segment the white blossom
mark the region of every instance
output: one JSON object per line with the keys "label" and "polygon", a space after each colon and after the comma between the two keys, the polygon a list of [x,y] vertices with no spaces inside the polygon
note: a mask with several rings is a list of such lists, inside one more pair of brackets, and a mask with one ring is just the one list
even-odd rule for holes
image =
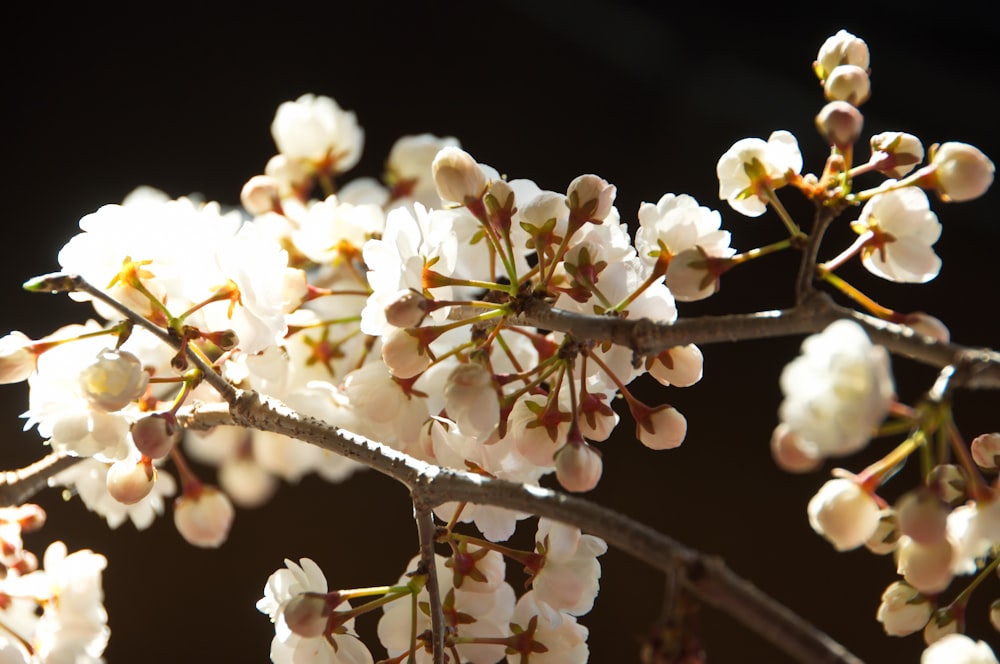
{"label": "white blossom", "polygon": [[889,368],[889,356],[884,348],[872,345],[862,327],[853,321],[841,320],[831,324],[821,333],[809,337],[802,343],[802,354],[786,366],[781,375],[780,384],[785,397],[779,411],[781,420],[809,446],[814,456],[841,456],[855,452],[866,444],[877,427],[888,413],[894,394],[894,387]]}
{"label": "white blossom", "polygon": [[815,532],[826,538],[839,552],[859,548],[872,536],[879,524],[880,510],[872,495],[851,479],[837,478],[825,483],[810,501],[807,508],[810,524]]}
{"label": "white blossom", "polygon": [[852,223],[852,228],[859,234],[871,233],[871,238],[862,250],[862,262],[869,271],[878,276],[891,281],[915,283],[924,283],[936,277],[941,268],[941,261],[932,248],[941,235],[941,226],[935,213],[930,210],[929,202],[923,191],[915,186],[899,189],[876,195],[866,203],[858,220]]}
{"label": "white blossom", "polygon": [[314,168],[340,173],[347,171],[357,163],[362,153],[364,133],[358,124],[355,113],[343,110],[331,97],[304,94],[294,101],[287,101],[279,105],[271,125],[271,133],[279,152],[287,157],[309,163]]}
{"label": "white blossom", "polygon": [[765,192],[769,189],[776,189],[784,185],[789,174],[798,174],[802,168],[802,157],[797,141],[789,131],[780,130],[772,133],[767,142],[757,138],[748,138],[737,141],[719,160],[717,166],[720,199],[727,200],[734,210],[749,217],[757,217],[764,213],[767,203]]}
{"label": "white blossom", "polygon": [[988,644],[982,641],[977,642],[963,634],[949,634],[939,639],[926,648],[921,657],[921,664],[997,664],[998,660],[993,651]]}

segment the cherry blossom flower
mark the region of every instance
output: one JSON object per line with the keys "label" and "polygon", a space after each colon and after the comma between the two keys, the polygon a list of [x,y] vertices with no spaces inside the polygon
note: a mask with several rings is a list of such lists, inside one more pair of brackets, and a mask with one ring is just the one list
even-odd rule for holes
{"label": "cherry blossom flower", "polygon": [[921,657],[921,664],[997,664],[998,660],[993,651],[988,644],[982,641],[976,641],[962,634],[949,634],[937,640],[925,649]]}
{"label": "cherry blossom flower", "polygon": [[108,488],[108,476],[109,464],[92,459],[86,459],[57,475],[52,481],[53,485],[72,488],[87,508],[104,518],[111,529],[116,529],[128,519],[139,530],[143,530],[151,526],[155,518],[163,514],[165,507],[165,500],[176,493],[176,483],[172,476],[161,469],[157,469],[156,480],[148,494],[136,502],[127,505],[113,497]]}
{"label": "cherry blossom flower", "polygon": [[279,105],[271,125],[271,133],[279,152],[286,157],[307,163],[316,170],[343,173],[353,167],[360,159],[364,140],[364,132],[358,125],[355,113],[343,110],[331,97],[304,94],[294,101],[287,101]]}
{"label": "cherry blossom flower", "polygon": [[890,178],[900,178],[908,173],[923,160],[925,153],[922,143],[917,137],[907,133],[894,131],[880,133],[871,137],[870,142],[872,153],[871,161],[875,168]]}
{"label": "cherry blossom flower", "polygon": [[861,449],[887,414],[893,399],[894,387],[889,368],[889,355],[883,347],[872,345],[862,327],[853,321],[841,320],[833,323],[821,333],[809,337],[802,343],[802,354],[786,366],[781,375],[780,382],[785,398],[780,407],[780,419],[810,447],[809,453],[815,456],[843,456]]}
{"label": "cherry blossom flower", "polygon": [[440,150],[451,147],[460,148],[459,141],[453,137],[440,137],[427,133],[417,135],[403,136],[396,141],[390,150],[386,165],[386,177],[395,198],[409,199],[420,203],[428,208],[436,208],[441,206],[442,201],[439,195],[432,171],[432,163]]}
{"label": "cherry blossom flower", "polygon": [[810,501],[807,508],[810,524],[816,533],[822,535],[840,552],[860,547],[872,536],[879,524],[880,510],[871,494],[852,479],[836,478],[825,483]]}
{"label": "cherry blossom flower", "polygon": [[899,189],[876,195],[866,203],[858,220],[852,223],[852,227],[859,235],[870,234],[870,238],[862,249],[862,262],[871,273],[890,281],[914,283],[924,283],[936,277],[941,267],[941,260],[931,248],[941,235],[941,226],[935,214],[930,209],[929,202],[923,191],[915,186]]}
{"label": "cherry blossom flower", "polygon": [[37,355],[32,349],[33,341],[26,335],[18,331],[13,331],[0,339],[0,384],[16,383],[27,379],[35,369]]}
{"label": "cherry blossom flower", "polygon": [[[257,609],[268,616],[275,625],[275,636],[272,641],[270,655],[274,664],[371,664],[375,659],[358,638],[353,626],[353,618],[343,624],[344,630],[327,634],[325,629],[311,636],[305,636],[293,630],[288,621],[287,610],[306,593],[326,595],[328,588],[325,576],[316,563],[308,558],[301,558],[298,564],[290,560],[285,560],[286,567],[271,574],[264,588],[264,595],[256,604]],[[346,609],[350,604],[344,603]]]}
{"label": "cherry blossom flower", "polygon": [[[677,300],[688,301],[701,300],[717,291],[718,280],[703,266],[699,268],[699,260],[703,265],[707,258],[728,258],[736,252],[730,246],[730,232],[721,230],[721,217],[719,212],[700,205],[695,199],[687,195],[664,194],[656,204],[642,203],[638,213],[640,225],[635,234],[635,245],[642,263],[651,269],[660,264],[666,271],[666,283]],[[697,247],[698,251],[691,254],[697,257],[692,261],[675,261],[676,256]]]}
{"label": "cherry blossom flower", "polygon": [[922,544],[905,535],[900,538],[899,546],[896,551],[897,571],[909,584],[924,594],[934,595],[946,589],[953,578],[953,564],[955,549],[951,541],[945,538],[931,544]]}
{"label": "cherry blossom flower", "polygon": [[718,160],[717,175],[720,183],[719,198],[727,200],[733,209],[746,216],[755,217],[762,215],[766,209],[768,192],[785,185],[789,174],[798,174],[802,168],[802,157],[797,141],[789,131],[780,130],[772,133],[767,142],[757,138],[748,138],[739,140]]}
{"label": "cherry blossom flower", "polygon": [[978,198],[986,192],[993,182],[995,169],[993,162],[979,149],[969,144],[958,142],[947,142],[936,146],[932,146],[930,163],[912,176],[920,185],[936,190],[940,198],[947,202],[961,202]]}
{"label": "cherry blossom flower", "polygon": [[[525,637],[525,650],[507,656],[507,661],[511,664],[525,664],[529,661],[533,664],[569,664],[573,662],[586,662],[589,656],[589,648],[586,642],[589,633],[586,627],[580,625],[572,615],[554,609],[536,596],[535,591],[529,591],[519,598],[510,622],[517,626],[518,634],[530,635],[530,641]],[[542,644],[545,648],[544,652],[530,651],[530,643]]]}
{"label": "cherry blossom flower", "polygon": [[601,567],[596,558],[607,552],[607,544],[598,537],[582,534],[578,528],[540,517],[535,538],[537,548],[544,556],[544,562],[530,582],[538,601],[543,601],[553,608],[577,616],[588,614],[599,591]]}
{"label": "cherry blossom flower", "polygon": [[226,494],[212,486],[204,485],[193,491],[185,492],[174,504],[174,523],[180,533],[190,544],[203,548],[218,548],[226,541],[234,516],[234,509]]}

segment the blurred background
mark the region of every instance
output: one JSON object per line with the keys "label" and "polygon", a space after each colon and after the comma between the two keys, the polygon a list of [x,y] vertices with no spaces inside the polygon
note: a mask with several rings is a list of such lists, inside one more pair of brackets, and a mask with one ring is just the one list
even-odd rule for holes
{"label": "blurred background", "polygon": [[[985,17],[986,3],[950,3],[945,11],[923,14],[870,2],[861,13],[767,2],[724,11],[714,3],[691,3],[680,9],[660,2],[560,1],[418,2],[407,3],[145,3],[117,8],[87,3],[56,9],[40,4],[7,10],[3,57],[2,127],[4,241],[0,248],[0,334],[16,328],[36,338],[89,312],[63,298],[23,294],[23,280],[57,268],[56,252],[76,231],[78,218],[142,185],[236,205],[241,187],[275,153],[268,129],[277,105],[307,92],[329,95],[356,114],[366,131],[365,157],[347,177],[380,175],[389,148],[400,135],[424,132],[456,136],[475,157],[513,178],[528,177],[546,189],[562,190],[579,173],[595,172],[618,186],[622,220],[633,224],[638,205],[668,192],[687,193],[720,210],[735,247],[744,250],[779,239],[784,232],[774,216],[744,219],[718,200],[715,161],[735,140],[787,128],[799,138],[807,171],[820,171],[827,151],[812,122],[824,102],[810,65],[824,39],[843,27],[867,40],[872,51],[873,98],[863,106],[866,136],[885,130],[906,130],[925,141],[965,140],[998,159],[997,23]],[[798,350],[798,338],[705,347],[706,378],[692,389],[664,389],[650,382],[639,388],[652,403],[671,402],[689,418],[689,436],[680,450],[653,453],[634,440],[628,425],[602,447],[606,475],[592,497],[705,552],[721,556],[740,573],[870,662],[916,662],[923,646],[920,635],[899,640],[885,636],[874,617],[883,588],[896,578],[892,561],[859,551],[839,555],[808,526],[804,507],[835,464],[805,476],[789,476],[773,466],[767,445],[781,398],[776,377]],[[375,473],[363,473],[338,486],[311,477],[281,489],[268,507],[239,513],[227,545],[211,552],[185,545],[167,515],[143,533],[126,524],[114,532],[76,501],[64,505],[55,491],[41,496],[50,524],[28,543],[39,555],[52,538],[108,556],[105,586],[112,633],[108,662],[265,662],[273,629],[253,607],[268,576],[286,558],[314,557],[334,588],[393,583],[417,546],[406,490]],[[923,287],[883,283],[854,265],[843,275],[893,309],[926,311],[948,322],[955,341],[998,346],[994,257],[999,231],[995,190],[976,202],[947,206],[933,202],[945,229],[936,249],[945,262],[940,278]],[[612,549],[603,559],[602,591],[590,616],[592,662],[637,662],[637,649],[661,610],[661,576]],[[718,296],[680,309],[680,316],[776,308],[791,305],[796,256],[779,256],[729,273]],[[787,662],[784,656],[716,610],[701,612],[702,637],[711,662]],[[5,386],[0,401],[4,425],[0,469],[22,466],[45,453],[34,432],[20,434],[25,386]],[[966,437],[998,429],[994,394],[959,393],[955,410]],[[911,402],[929,388],[934,371],[895,360],[899,397]],[[985,616],[1000,587],[988,582],[973,599],[969,633],[996,643]],[[856,471],[892,448],[890,439],[838,464]],[[884,491],[889,500],[915,481],[910,467]],[[783,198],[806,225],[811,211],[794,191]],[[844,223],[832,233],[826,259],[853,235]],[[371,635],[374,620],[358,626]]]}

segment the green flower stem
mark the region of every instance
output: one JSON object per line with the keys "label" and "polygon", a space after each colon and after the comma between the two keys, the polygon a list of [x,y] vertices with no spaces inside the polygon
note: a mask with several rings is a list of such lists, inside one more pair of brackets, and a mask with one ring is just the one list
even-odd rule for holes
{"label": "green flower stem", "polygon": [[987,578],[992,576],[994,572],[1000,567],[1000,556],[994,556],[993,560],[982,569],[976,576],[959,594],[951,603],[948,608],[950,610],[960,607],[964,608],[967,604],[974,590]]}
{"label": "green flower stem", "polygon": [[992,492],[975,462],[972,458],[968,447],[962,438],[951,416],[950,407],[947,413],[947,420],[945,426],[951,447],[961,466],[969,478],[968,495],[978,502],[987,500],[991,497]]}
{"label": "green flower stem", "polygon": [[791,237],[796,238],[804,238],[806,236],[792,218],[777,196],[773,188],[769,184],[761,191],[765,196],[786,227]]}
{"label": "green flower stem", "polygon": [[926,444],[927,440],[924,430],[919,429],[883,458],[869,466],[857,476],[857,480],[867,491],[872,492],[890,475],[894,469],[914,452]]}
{"label": "green flower stem", "polygon": [[787,238],[783,240],[738,254],[723,260],[729,263],[731,267],[780,251],[791,248],[793,244],[792,238]]}
{"label": "green flower stem", "polygon": [[817,270],[832,272],[837,269],[848,260],[859,252],[874,236],[873,231],[867,231],[861,235],[846,249],[836,257],[817,266]]}
{"label": "green flower stem", "polygon": [[459,533],[452,532],[448,532],[446,536],[450,541],[475,545],[476,546],[500,553],[506,557],[527,567],[536,563],[539,554],[532,551],[527,551],[515,549],[483,539]]}

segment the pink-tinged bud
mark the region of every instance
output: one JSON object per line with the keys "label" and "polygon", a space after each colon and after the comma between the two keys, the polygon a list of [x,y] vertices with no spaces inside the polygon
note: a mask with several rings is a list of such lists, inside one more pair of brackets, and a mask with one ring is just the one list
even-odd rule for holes
{"label": "pink-tinged bud", "polygon": [[823,464],[823,457],[815,455],[813,446],[806,444],[799,434],[791,430],[787,423],[780,423],[775,429],[772,435],[770,444],[772,456],[775,462],[784,471],[794,473],[807,473],[817,469]]}
{"label": "pink-tinged bud", "polygon": [[946,589],[953,578],[952,563],[954,551],[951,543],[946,537],[931,545],[923,545],[908,537],[902,537],[897,554],[897,571],[911,585],[922,593],[931,595],[939,593]]}
{"label": "pink-tinged bud", "polygon": [[934,612],[924,628],[923,635],[925,643],[929,646],[946,636],[954,634],[959,634],[964,631],[964,623],[955,612],[947,609],[939,609]]}
{"label": "pink-tinged bud", "polygon": [[496,429],[500,415],[499,403],[491,372],[482,365],[475,363],[468,363],[457,366],[448,377],[444,388],[445,408],[449,417],[457,424],[461,433],[482,440]]}
{"label": "pink-tinged bud", "polygon": [[897,502],[896,511],[901,533],[924,545],[933,545],[944,539],[946,532],[946,521],[948,512],[939,498],[930,491],[925,489],[920,489],[905,493]]}
{"label": "pink-tinged bud", "polygon": [[875,169],[889,177],[897,179],[907,174],[918,164],[923,160],[925,153],[921,141],[911,134],[895,131],[881,133],[871,137],[870,142],[872,153],[872,161],[875,165]]}
{"label": "pink-tinged bud", "polygon": [[218,548],[226,541],[234,516],[234,509],[227,496],[215,487],[205,485],[190,493],[186,493],[175,501],[174,512],[174,524],[185,540],[191,544],[203,548]]}
{"label": "pink-tinged bud", "polygon": [[458,147],[450,146],[440,149],[432,163],[432,174],[440,198],[447,203],[463,204],[480,200],[487,188],[487,182],[485,174],[473,157],[468,153]]}
{"label": "pink-tinged bud", "polygon": [[936,190],[940,198],[947,202],[960,202],[974,199],[984,194],[993,183],[995,168],[993,162],[980,150],[969,144],[958,142],[947,142],[937,146],[931,146],[931,163],[919,172],[919,184],[924,187]]}
{"label": "pink-tinged bud", "polygon": [[807,508],[810,524],[815,531],[829,541],[839,551],[846,551],[860,547],[868,541],[877,529],[880,518],[880,510],[872,495],[852,479],[836,478],[825,483],[810,501]]}
{"label": "pink-tinged bud", "polygon": [[924,628],[934,611],[934,606],[930,599],[920,593],[914,588],[904,582],[896,581],[888,586],[881,597],[882,601],[878,609],[876,618],[882,624],[887,635],[900,637],[912,634]]}
{"label": "pink-tinged bud", "polygon": [[993,432],[977,436],[971,443],[971,452],[973,459],[978,466],[985,470],[996,470],[1000,465],[1000,433]]}
{"label": "pink-tinged bud", "polygon": [[948,343],[950,340],[950,332],[946,325],[938,319],[923,312],[914,312],[912,313],[903,315],[900,322],[906,325],[912,329],[917,333],[943,343]]}
{"label": "pink-tinged bud", "polygon": [[114,462],[108,470],[106,481],[107,488],[112,498],[125,505],[132,505],[144,499],[151,492],[156,481],[157,473],[150,458],[130,458]]}
{"label": "pink-tinged bud", "polygon": [[556,476],[561,486],[568,491],[575,492],[582,492],[589,491],[596,487],[602,475],[603,463],[599,452],[584,441],[576,443],[571,442],[565,445],[555,455]]}
{"label": "pink-tinged bud", "polygon": [[251,215],[260,215],[280,209],[280,194],[279,183],[276,178],[266,175],[257,175],[250,178],[242,188],[240,198],[243,206]]}
{"label": "pink-tinged bud", "polygon": [[678,346],[668,349],[656,357],[653,362],[647,362],[647,369],[652,377],[662,384],[680,387],[688,387],[700,381],[703,375],[703,354],[695,344],[689,344],[685,346]]}
{"label": "pink-tinged bud", "polygon": [[431,359],[420,339],[403,328],[395,328],[383,337],[382,358],[390,373],[396,378],[405,379],[413,378],[427,369],[431,363]]}
{"label": "pink-tinged bud", "polygon": [[170,412],[164,413],[152,413],[142,417],[132,424],[130,430],[134,444],[140,453],[152,459],[159,459],[165,457],[179,440],[181,436],[181,429],[177,426],[176,419]]}
{"label": "pink-tinged bud", "polygon": [[616,195],[616,187],[598,176],[591,174],[577,176],[570,184],[567,190],[567,198],[566,202],[571,212],[571,216],[582,222],[589,222],[600,223],[610,214]]}
{"label": "pink-tinged bud", "polygon": [[824,81],[836,67],[843,65],[853,65],[868,71],[870,64],[870,53],[867,45],[864,41],[846,30],[840,30],[835,35],[828,38],[820,48],[814,66],[814,71],[820,80]]}
{"label": "pink-tinged bud", "polygon": [[404,290],[399,293],[394,301],[385,308],[386,321],[391,325],[398,328],[418,327],[427,314],[428,299],[423,295],[412,290]]}
{"label": "pink-tinged bud", "polygon": [[291,632],[303,638],[313,638],[322,636],[325,632],[329,622],[330,612],[329,605],[325,597],[310,593],[301,593],[287,603],[282,614],[282,618]]}
{"label": "pink-tinged bud", "polygon": [[142,396],[148,383],[149,374],[143,370],[141,362],[135,355],[124,351],[105,349],[99,353],[94,361],[82,371],[79,377],[80,390],[92,405],[109,412],[117,411]]}
{"label": "pink-tinged bud", "polygon": [[854,65],[838,65],[830,74],[824,84],[824,91],[827,101],[843,101],[854,106],[859,106],[869,99],[871,92],[871,85],[869,76],[866,70]]}
{"label": "pink-tinged bud", "polygon": [[672,449],[681,445],[686,435],[687,425],[686,418],[672,406],[663,405],[651,410],[643,419],[637,419],[636,436],[644,445],[655,450]]}
{"label": "pink-tinged bud", "polygon": [[236,457],[226,461],[219,467],[218,480],[221,487],[236,505],[242,508],[253,508],[261,506],[273,496],[278,487],[278,479],[263,468],[251,457]]}
{"label": "pink-tinged bud", "polygon": [[936,494],[941,501],[948,505],[953,507],[966,501],[968,481],[964,470],[959,466],[952,464],[941,464],[934,467],[928,474],[925,482]]}
{"label": "pink-tinged bud", "polygon": [[845,101],[831,101],[823,107],[815,119],[817,129],[821,136],[831,145],[839,149],[844,150],[854,145],[858,140],[862,132],[864,121],[863,117],[856,107]]}
{"label": "pink-tinged bud", "polygon": [[33,341],[29,337],[18,331],[13,331],[0,339],[0,384],[8,384],[20,382],[28,378],[36,367],[37,354],[32,350]]}
{"label": "pink-tinged bud", "polygon": [[884,555],[896,551],[901,535],[895,510],[889,509],[883,509],[880,513],[878,524],[875,531],[864,544],[869,551],[877,555]]}

